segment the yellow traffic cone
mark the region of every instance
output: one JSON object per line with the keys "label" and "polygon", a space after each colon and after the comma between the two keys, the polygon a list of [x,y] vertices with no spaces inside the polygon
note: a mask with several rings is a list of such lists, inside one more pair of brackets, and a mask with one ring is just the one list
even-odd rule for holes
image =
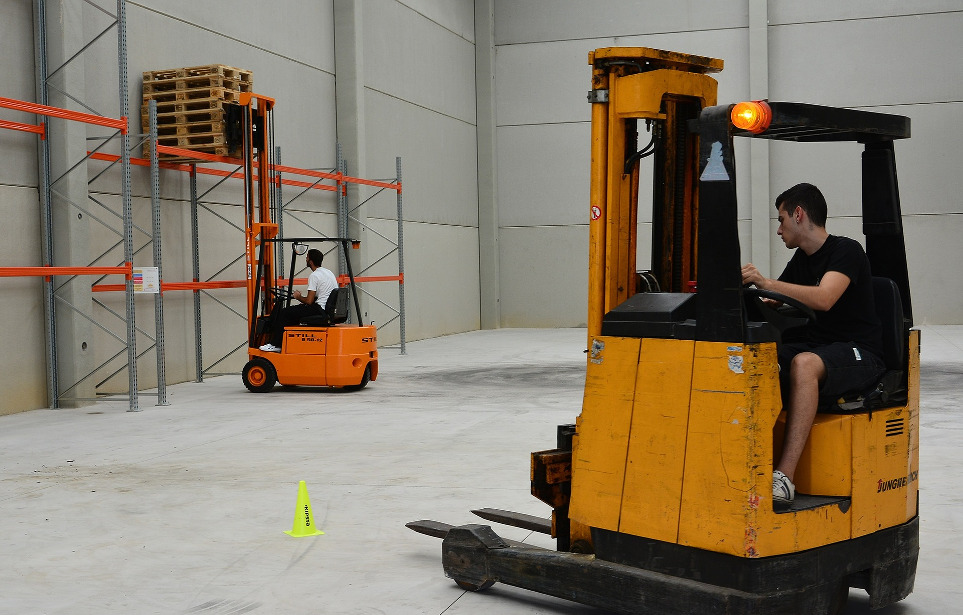
{"label": "yellow traffic cone", "polygon": [[316,528],[312,514],[308,493],[305,482],[300,480],[299,485],[296,509],[292,530],[284,532],[294,537],[302,537],[320,535],[325,533]]}

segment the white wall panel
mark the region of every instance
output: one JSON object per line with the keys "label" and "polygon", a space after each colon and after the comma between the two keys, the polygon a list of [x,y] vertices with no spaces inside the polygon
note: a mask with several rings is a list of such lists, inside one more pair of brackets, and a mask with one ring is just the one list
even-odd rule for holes
{"label": "white wall panel", "polygon": [[881,112],[901,114],[911,118],[912,138],[895,143],[896,158],[903,215],[919,213],[932,214],[963,213],[963,160],[955,154],[963,137],[963,97],[957,101],[940,104],[910,105],[877,108]]}
{"label": "white wall panel", "polygon": [[497,129],[497,140],[499,220],[502,226],[518,226],[586,224],[589,218],[590,123],[563,123],[517,126],[504,126]]}
{"label": "white wall panel", "polygon": [[514,227],[501,229],[500,237],[501,305],[502,327],[568,327],[585,326],[587,321],[588,245],[588,224],[553,227]]}
{"label": "white wall panel", "polygon": [[769,21],[770,25],[856,19],[864,19],[874,17],[899,16],[958,11],[962,8],[958,0],[916,0],[909,2],[902,0],[850,0],[846,2],[835,0],[810,0],[806,2],[769,2]]}
{"label": "white wall panel", "polygon": [[963,277],[959,270],[959,263],[963,262],[963,242],[959,241],[963,233],[963,214],[944,214],[940,215],[917,215],[904,217],[904,232],[906,240],[910,284],[914,308],[914,317],[916,324],[959,324],[961,320],[961,299],[963,295]]}
{"label": "white wall panel", "polygon": [[603,3],[577,0],[540,0],[520,2],[516,0],[495,0],[496,45],[645,34],[746,27],[748,23],[747,3],[743,0],[707,0],[674,3],[655,0],[607,0]]}
{"label": "white wall panel", "polygon": [[405,5],[441,26],[469,41],[474,42],[474,2],[470,0],[399,0]]}
{"label": "white wall panel", "polygon": [[[407,311],[407,337],[409,341],[453,333],[479,329],[478,233],[476,228],[416,223],[405,223],[405,288]],[[392,225],[387,224],[379,232],[390,233]],[[389,296],[397,290],[384,291]]]}
{"label": "white wall panel", "polygon": [[[3,97],[31,102],[36,100],[35,72],[33,46],[32,4],[24,2],[2,2],[0,6],[0,37],[6,52],[0,55],[0,74],[2,78],[2,89],[0,93]],[[37,165],[37,150],[40,138],[37,134],[0,129],[0,184],[27,185],[36,186],[38,182]],[[34,125],[46,119],[32,115],[0,107],[0,119]]]}
{"label": "white wall panel", "polygon": [[820,104],[854,107],[956,101],[963,99],[963,66],[947,47],[958,44],[963,27],[963,11],[954,13],[799,24],[770,28],[770,94],[774,100],[803,101]]}
{"label": "white wall panel", "polygon": [[[895,142],[896,160],[903,215],[919,213],[963,213],[963,178],[959,172],[959,159],[945,154],[960,137],[959,119],[963,113],[963,106],[959,102],[939,105],[920,105],[885,107],[870,109],[886,113],[905,114],[911,118],[913,137]],[[806,181],[816,184],[825,193],[831,212],[843,215],[858,215],[861,210],[861,145],[852,143],[830,144],[791,144],[774,142],[771,150],[772,196],[799,182]]]}
{"label": "white wall panel", "polygon": [[[0,278],[0,313],[8,315],[13,325],[5,328],[0,361],[0,415],[45,406],[46,399],[45,321],[41,278]],[[3,235],[7,240],[0,242],[0,266],[39,266],[41,253],[38,196],[37,189],[0,185],[0,219],[4,220]],[[0,152],[5,151],[5,144],[0,140]],[[6,131],[0,131],[1,138]]]}
{"label": "white wall panel", "polygon": [[543,124],[565,122],[584,122],[590,120],[590,107],[586,99],[586,93],[591,87],[591,69],[587,62],[588,52],[598,47],[590,41],[566,41],[529,45],[497,46],[495,64],[495,99],[496,121],[498,125]]}
{"label": "white wall panel", "polygon": [[[406,220],[477,227],[478,220],[476,138],[475,126],[462,120],[441,114],[376,91],[367,90],[365,100],[368,119],[366,130],[366,151],[368,172],[371,177],[395,178],[396,156],[402,156],[404,195],[404,216]],[[395,192],[389,196],[371,201],[368,208],[368,216],[396,218]]]}
{"label": "white wall panel", "polygon": [[365,83],[367,87],[472,124],[475,120],[474,75],[474,46],[472,42],[444,28],[408,7],[393,0],[372,0],[363,4],[365,35],[364,45]]}
{"label": "white wall panel", "polygon": [[[203,52],[213,55],[226,56],[224,44],[231,39],[264,52],[297,61],[330,74],[334,74],[333,0],[273,0],[269,4],[259,0],[164,0],[160,2],[127,2],[127,15],[131,22],[141,19],[140,11],[156,13],[166,25],[179,21],[191,26],[195,33],[191,38],[204,39],[213,34],[207,45],[186,45],[185,52]],[[217,63],[243,68],[232,63],[229,56],[193,64],[175,64],[155,67],[160,69]],[[128,43],[132,50],[140,44],[140,40],[131,38],[128,34]],[[164,34],[166,27],[158,33]]]}
{"label": "white wall panel", "polygon": [[[801,182],[811,183],[820,188],[826,198],[830,217],[861,215],[861,156],[863,149],[861,145],[853,143],[795,143],[773,142],[770,152],[770,192],[773,199],[787,189]],[[777,216],[774,205],[770,202],[769,213],[771,220]],[[897,155],[897,165],[901,161]]]}

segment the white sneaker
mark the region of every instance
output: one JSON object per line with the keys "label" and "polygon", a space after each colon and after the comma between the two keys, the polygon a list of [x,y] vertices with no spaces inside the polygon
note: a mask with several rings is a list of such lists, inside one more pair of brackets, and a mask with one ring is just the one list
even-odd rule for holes
{"label": "white sneaker", "polygon": [[270,343],[260,346],[260,350],[268,352],[280,352],[281,348],[275,346]]}
{"label": "white sneaker", "polygon": [[794,500],[795,490],[794,484],[783,472],[776,470],[773,474],[773,502],[774,508],[783,510],[789,508]]}

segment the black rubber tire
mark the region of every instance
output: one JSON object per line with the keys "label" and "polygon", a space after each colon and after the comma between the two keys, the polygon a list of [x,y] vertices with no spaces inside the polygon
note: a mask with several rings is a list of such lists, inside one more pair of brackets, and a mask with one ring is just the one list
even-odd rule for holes
{"label": "black rubber tire", "polygon": [[271,391],[277,382],[277,377],[275,368],[269,361],[261,357],[253,357],[244,367],[242,373],[242,379],[245,386],[249,391],[256,393],[263,393]]}
{"label": "black rubber tire", "polygon": [[474,592],[479,591],[483,591],[491,587],[494,583],[494,581],[487,581],[479,585],[463,581],[455,580],[456,584],[461,588],[465,590]]}
{"label": "black rubber tire", "polygon": [[356,391],[365,388],[370,381],[371,372],[371,368],[370,364],[371,363],[367,364],[363,373],[361,382],[357,385],[346,386],[344,390],[351,391]]}
{"label": "black rubber tire", "polygon": [[830,593],[829,606],[827,611],[827,615],[841,615],[845,610],[848,601],[850,589],[848,584],[845,582],[840,582],[839,586]]}

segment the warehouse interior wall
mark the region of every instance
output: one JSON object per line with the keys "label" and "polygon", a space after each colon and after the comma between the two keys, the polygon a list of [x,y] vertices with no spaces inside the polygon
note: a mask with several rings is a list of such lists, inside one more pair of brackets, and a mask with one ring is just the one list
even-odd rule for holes
{"label": "warehouse interior wall", "polygon": [[[44,317],[41,280],[37,278],[0,278],[0,311],[16,318],[16,325],[9,327],[4,336],[0,356],[0,414],[46,406],[46,375]],[[39,212],[37,135],[0,129],[0,216],[4,223],[0,227],[0,266],[39,266],[41,257],[40,243],[41,223]],[[0,6],[0,40],[11,49],[16,45],[21,52],[0,54],[0,74],[2,78],[2,96],[23,100],[34,100],[35,94],[32,12],[29,2],[2,2]],[[23,122],[29,121],[25,114],[4,113],[3,118]]]}
{"label": "warehouse interior wall", "polygon": [[[720,104],[760,98],[842,106],[906,115],[912,119],[912,138],[895,144],[915,317],[919,324],[963,323],[963,278],[946,265],[963,259],[963,184],[953,146],[963,135],[963,68],[955,59],[963,18],[958,1],[932,0],[915,3],[861,1],[841,3],[824,0],[802,3],[732,0],[676,4],[627,0],[587,3],[575,0],[495,1],[498,186],[500,219],[502,326],[577,326],[585,323],[589,191],[589,107],[584,94],[591,87],[587,52],[606,46],[643,46],[723,58],[726,68],[718,75]],[[859,168],[860,145],[803,145],[737,140],[739,221],[742,258],[775,277],[792,255],[777,236],[773,198],[794,183],[808,181],[822,187],[830,207],[829,232],[861,239]],[[640,205],[639,264],[642,269],[649,258],[650,212]],[[640,203],[651,190],[650,178],[640,181]]]}
{"label": "warehouse interior wall", "polygon": [[[129,112],[138,126],[142,71],[220,63],[254,71],[254,91],[276,98],[276,137],[284,164],[311,169],[334,169],[338,142],[342,143],[349,174],[378,179],[395,178],[397,156],[402,158],[407,339],[412,340],[488,327],[581,327],[586,321],[589,159],[588,51],[606,46],[647,46],[723,58],[726,69],[718,75],[720,103],[763,97],[895,112],[912,117],[913,138],[896,145],[915,317],[925,324],[963,323],[963,279],[949,264],[963,259],[963,188],[954,145],[960,141],[963,69],[955,59],[963,13],[955,0],[925,0],[911,5],[890,1],[776,3],[763,0],[727,0],[677,4],[632,0],[587,3],[574,0],[283,0],[266,6],[255,0],[143,0],[126,2]],[[776,235],[771,197],[801,180],[822,186],[830,204],[829,232],[859,237],[858,148],[754,143],[738,147],[741,254],[776,276],[790,255]],[[17,318],[0,354],[0,414],[47,406],[42,287],[39,278],[4,278],[0,280],[0,310]],[[3,218],[0,266],[41,265],[37,136],[5,130],[0,132],[0,214]],[[242,222],[242,185],[200,177],[198,189],[207,193],[198,223],[202,278],[243,279],[242,236],[225,221]],[[1,2],[0,34],[10,52],[0,59],[4,96],[29,101],[37,96],[31,2]],[[188,174],[161,170],[164,280],[189,281],[192,275]],[[223,291],[203,304],[204,352],[226,373],[238,371],[244,361],[243,289]],[[118,115],[116,39],[108,34],[87,49],[68,77],[83,85],[78,98],[107,115]],[[356,258],[365,267],[389,250],[398,225],[395,195],[361,187],[350,194],[359,221],[351,226],[366,246]],[[194,328],[190,293],[164,294],[167,382],[195,379]],[[284,232],[338,232],[333,193],[308,193],[291,204]],[[80,0],[48,1],[48,20],[59,20],[65,48],[102,30],[106,16]],[[87,216],[61,231],[60,237],[90,238],[71,242],[70,259],[87,250],[90,261],[63,265],[118,264],[124,256],[118,247],[102,254],[94,247],[114,244],[113,231]],[[62,347],[70,364],[99,363],[124,350],[116,339],[96,327],[79,326]],[[111,208],[120,203],[119,170],[88,161],[89,192]],[[150,187],[147,169],[134,167],[131,187],[135,225],[150,229]],[[644,205],[652,180],[642,173],[639,264],[645,268],[651,215]],[[90,315],[99,322],[112,322],[111,311],[123,312],[123,296],[100,296]],[[155,356],[147,351],[137,360],[141,388],[154,386]],[[108,368],[95,393],[125,391],[126,375]],[[365,318],[380,324],[392,318],[390,308],[366,297]],[[150,298],[138,297],[137,326],[144,331],[154,330]],[[150,266],[149,236],[135,231],[136,266]],[[384,258],[371,266],[367,275],[396,275],[396,261]],[[378,335],[382,345],[398,342],[398,328],[387,325]],[[29,122],[34,116],[5,112],[4,119]],[[82,134],[63,147],[82,147]]]}

